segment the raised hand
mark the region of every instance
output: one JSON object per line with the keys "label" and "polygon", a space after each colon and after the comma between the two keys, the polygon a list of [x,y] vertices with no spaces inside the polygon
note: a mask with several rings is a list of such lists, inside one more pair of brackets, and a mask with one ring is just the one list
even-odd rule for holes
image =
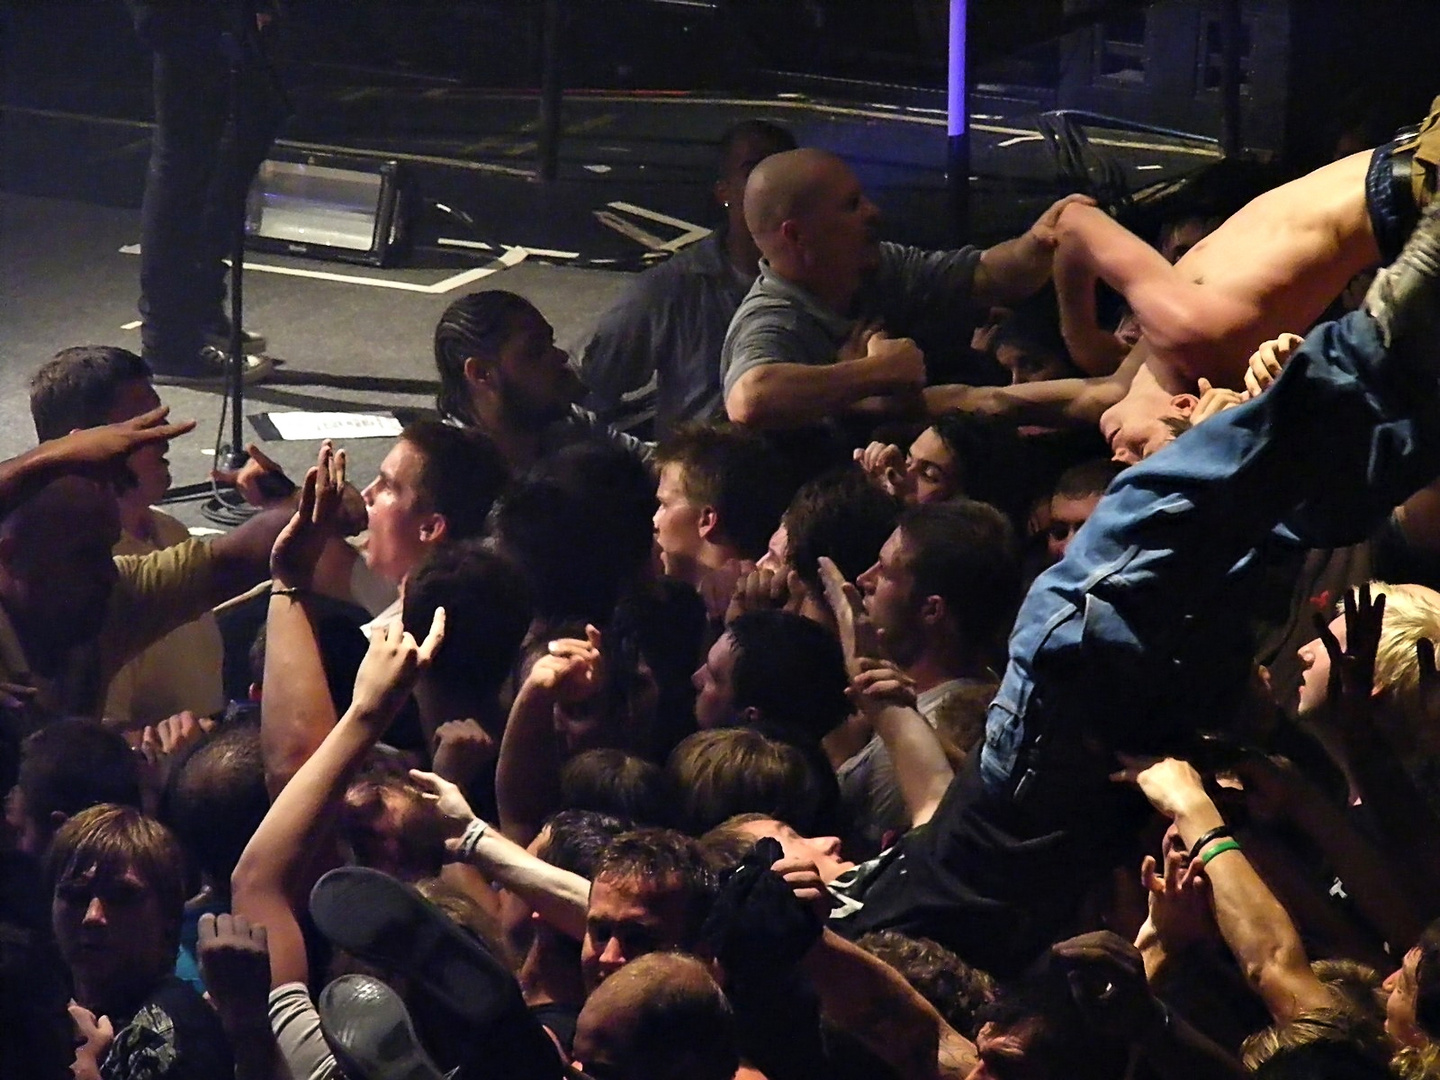
{"label": "raised hand", "polygon": [[897,445],[872,442],[862,449],[856,449],[853,453],[854,459],[875,484],[892,496],[901,497],[907,489],[905,453]]}
{"label": "raised hand", "polygon": [[1217,933],[1210,904],[1208,882],[1201,862],[1190,858],[1185,850],[1173,848],[1165,853],[1162,873],[1154,856],[1146,856],[1142,862],[1140,879],[1148,897],[1148,917],[1168,955],[1175,955],[1195,943],[1212,938]]}
{"label": "raised hand", "polygon": [[322,443],[316,465],[307,472],[295,514],[277,537],[271,553],[271,575],[276,587],[303,589],[312,588],[314,573],[326,543],[340,535],[339,513],[346,480],[346,456],[344,450],[336,451],[328,440]]}
{"label": "raised hand", "polygon": [[255,443],[247,447],[248,459],[239,469],[216,469],[211,471],[211,478],[219,483],[235,487],[249,505],[265,508],[274,507],[290,501],[298,487],[284,472],[283,467],[268,457]]}
{"label": "raised hand", "polygon": [[586,626],[586,640],[572,639],[558,639],[548,643],[547,654],[534,662],[525,682],[525,686],[545,693],[558,703],[572,705],[586,701],[599,693],[604,684],[604,674],[601,632],[591,624]]}
{"label": "raised hand", "polygon": [[705,605],[708,617],[711,621],[728,620],[727,614],[738,583],[746,575],[755,569],[755,563],[748,560],[731,559],[716,567],[706,570],[700,578],[697,589]]}
{"label": "raised hand", "polygon": [[1110,776],[1113,781],[1132,783],[1139,787],[1155,809],[1167,817],[1174,819],[1198,800],[1209,801],[1201,776],[1189,763],[1173,758],[1155,759],[1119,754],[1118,756],[1123,768]]}
{"label": "raised hand", "polygon": [[877,331],[866,340],[866,358],[880,363],[885,369],[885,375],[892,391],[913,390],[917,392],[924,390],[927,377],[923,352],[911,338],[892,338],[882,331]]}
{"label": "raised hand", "polygon": [[786,856],[773,863],[770,869],[781,877],[791,889],[797,900],[814,911],[817,917],[822,920],[828,917],[831,907],[831,897],[814,861]]}
{"label": "raised hand", "polygon": [[444,639],[445,611],[440,606],[435,612],[431,626],[423,642],[417,644],[413,636],[404,630],[399,620],[389,621],[372,631],[369,647],[356,675],[351,711],[368,723],[386,726],[404,702]]}
{"label": "raised hand", "polygon": [[1052,250],[1058,245],[1060,219],[1066,208],[1073,205],[1096,206],[1096,201],[1090,196],[1078,193],[1072,193],[1058,200],[1045,210],[1029,229],[1029,236]]}
{"label": "raised hand", "polygon": [[451,781],[467,786],[498,755],[498,746],[494,738],[474,719],[455,719],[440,725],[435,732],[435,745],[431,763],[435,772]]}
{"label": "raised hand", "polygon": [[736,580],[725,616],[727,625],[746,613],[763,610],[783,610],[798,613],[808,593],[798,573],[793,570],[777,570],[752,567]]}
{"label": "raised hand", "polygon": [[863,321],[857,321],[852,327],[849,334],[838,350],[838,360],[843,361],[854,360],[862,358],[867,354],[868,344],[871,337],[880,332],[882,326],[877,322],[867,323]]}
{"label": "raised hand", "polygon": [[835,617],[839,636],[849,672],[853,678],[860,670],[857,661],[863,657],[874,657],[879,655],[878,641],[873,625],[865,611],[860,594],[853,584],[847,581],[831,559],[822,555],[819,560],[819,571],[825,597]]}
{"label": "raised hand", "polygon": [[1303,338],[1292,333],[1283,333],[1277,338],[1263,343],[1247,361],[1247,371],[1244,379],[1247,391],[1251,397],[1256,396],[1274,382],[1293,353],[1303,342]]}
{"label": "raised hand", "polygon": [[208,995],[228,1030],[243,1029],[247,1020],[265,1020],[267,1012],[271,972],[266,928],[238,915],[204,913],[198,922],[197,957]]}
{"label": "raised hand", "polygon": [[915,709],[916,704],[915,682],[888,660],[862,656],[857,658],[847,694],[851,702],[868,715],[887,708],[895,707]]}
{"label": "raised hand", "polygon": [[141,735],[140,751],[151,764],[159,764],[165,759],[173,756],[215,728],[215,722],[207,717],[196,717],[194,713],[186,710],[144,728]]}
{"label": "raised hand", "polygon": [[434,803],[445,824],[445,829],[451,850],[468,825],[476,816],[460,788],[452,782],[435,773],[412,768],[409,773],[411,779],[421,791],[423,796]]}
{"label": "raised hand", "polygon": [[105,1059],[115,1034],[112,1023],[107,1016],[96,1017],[91,1012],[72,1000],[67,1007],[75,1031],[76,1045],[72,1073],[76,1080],[101,1080],[100,1063]]}
{"label": "raised hand", "polygon": [[188,709],[143,728],[138,749],[142,762],[140,769],[142,787],[147,797],[154,800],[150,805],[157,805],[173,768],[181,752],[187,747],[201,739],[217,725],[208,717],[197,717]]}
{"label": "raised hand", "polygon": [[1346,711],[1366,708],[1373,694],[1376,659],[1382,633],[1386,598],[1383,593],[1373,598],[1368,581],[1356,589],[1348,589],[1342,599],[1347,643],[1342,647],[1322,614],[1316,614],[1315,619],[1318,634],[1327,651],[1330,660],[1329,699],[1334,706]]}
{"label": "raised hand", "polygon": [[1215,387],[1202,376],[1197,382],[1200,393],[1198,402],[1191,411],[1189,418],[1193,426],[1225,410],[1250,400],[1250,393],[1235,391],[1225,387]]}
{"label": "raised hand", "polygon": [[155,442],[168,441],[195,429],[195,420],[166,423],[169,412],[169,406],[160,406],[148,412],[124,421],[74,431],[49,443],[47,448],[52,458],[76,468],[106,464],[127,457],[137,449]]}

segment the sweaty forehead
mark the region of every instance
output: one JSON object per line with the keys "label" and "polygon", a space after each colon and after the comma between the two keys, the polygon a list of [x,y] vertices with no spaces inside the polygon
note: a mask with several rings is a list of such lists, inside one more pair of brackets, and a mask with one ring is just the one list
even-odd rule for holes
{"label": "sweaty forehead", "polygon": [[589,913],[593,916],[598,914],[610,919],[657,924],[665,922],[669,916],[679,911],[683,898],[677,886],[672,882],[642,880],[634,876],[619,876],[604,874],[594,879],[589,898]]}

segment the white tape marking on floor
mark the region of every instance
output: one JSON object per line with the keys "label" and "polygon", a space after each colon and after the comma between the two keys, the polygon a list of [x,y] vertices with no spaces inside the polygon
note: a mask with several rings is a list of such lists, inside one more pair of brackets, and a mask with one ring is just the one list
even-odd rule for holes
{"label": "white tape marking on floor", "polygon": [[635,216],[644,218],[684,230],[681,235],[657,246],[655,250],[675,252],[711,234],[712,229],[623,201],[613,201],[607,204],[611,208]]}
{"label": "white tape marking on floor", "polygon": [[[433,284],[423,284],[383,279],[365,276],[274,265],[248,261],[244,264],[246,270],[309,279],[351,284],[431,295],[441,295],[514,266],[523,261],[529,252],[523,248],[508,248],[494,261],[500,264],[476,268],[458,273]],[[141,252],[139,245],[124,245],[119,249],[123,254],[137,255]]]}

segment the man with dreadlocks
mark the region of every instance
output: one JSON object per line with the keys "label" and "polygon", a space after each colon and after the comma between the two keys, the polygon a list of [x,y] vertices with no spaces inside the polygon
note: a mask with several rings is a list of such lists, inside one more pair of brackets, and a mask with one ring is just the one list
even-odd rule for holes
{"label": "man with dreadlocks", "polygon": [[563,447],[590,440],[606,441],[650,462],[653,446],[614,430],[576,403],[585,391],[564,350],[555,345],[553,327],[529,301],[509,291],[485,290],[459,298],[444,311],[435,332],[434,351],[441,384],[436,403],[441,416],[454,425],[480,429],[494,441],[517,474]]}

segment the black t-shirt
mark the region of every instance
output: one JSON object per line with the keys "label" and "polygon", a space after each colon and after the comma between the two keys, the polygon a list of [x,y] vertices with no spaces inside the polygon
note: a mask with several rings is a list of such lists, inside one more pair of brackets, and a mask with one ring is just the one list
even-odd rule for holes
{"label": "black t-shirt", "polygon": [[232,1053],[216,1013],[191,986],[174,976],[167,976],[148,994],[138,1009],[128,1018],[111,1018],[117,1032],[100,1070],[104,1080],[207,1080],[233,1076]]}

